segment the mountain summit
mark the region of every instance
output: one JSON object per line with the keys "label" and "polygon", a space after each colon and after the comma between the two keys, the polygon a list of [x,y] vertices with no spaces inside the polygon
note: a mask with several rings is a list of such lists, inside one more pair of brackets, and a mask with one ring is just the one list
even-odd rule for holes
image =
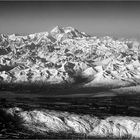
{"label": "mountain summit", "polygon": [[70,27],[63,27],[57,26],[49,32],[45,32],[30,34],[25,36],[13,34],[9,35],[0,34],[0,79],[1,83],[31,83],[40,82],[50,84],[72,83],[88,85],[92,86],[98,83],[105,83],[109,82],[118,81],[136,84],[139,84],[140,74],[140,51],[139,42],[132,40],[115,40],[110,37],[92,37],[87,34],[83,32],[79,32],[77,29]]}
{"label": "mountain summit", "polygon": [[74,28],[72,27],[64,27],[56,26],[55,28],[51,30],[51,35],[56,39],[60,41],[66,38],[73,38],[77,37],[82,38],[82,37],[86,37],[90,36],[84,33],[80,32]]}

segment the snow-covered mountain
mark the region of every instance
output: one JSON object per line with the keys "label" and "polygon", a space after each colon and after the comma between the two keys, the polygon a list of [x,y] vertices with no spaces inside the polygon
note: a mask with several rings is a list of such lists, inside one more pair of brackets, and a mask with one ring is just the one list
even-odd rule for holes
{"label": "snow-covered mountain", "polygon": [[16,108],[3,109],[2,113],[6,116],[5,117],[4,119],[9,117],[10,118],[18,124],[17,126],[22,129],[23,132],[27,132],[31,135],[35,135],[35,136],[39,135],[39,138],[42,138],[42,136],[47,137],[47,138],[52,135],[52,137],[56,136],[56,138],[62,137],[61,138],[67,137],[67,139],[74,138],[72,139],[76,138],[74,136],[80,137],[80,139],[84,138],[93,139],[97,138],[108,139],[139,139],[140,137],[140,118],[138,117],[124,116],[110,116],[102,118],[91,115],[76,114],[68,112],[57,111],[45,109],[41,109],[27,110],[26,111],[21,108],[15,107]]}
{"label": "snow-covered mountain", "polygon": [[113,81],[118,80],[123,82],[124,81],[132,83],[139,84],[140,74],[140,51],[139,42],[134,40],[115,40],[112,38],[107,36],[103,37],[93,37],[83,32],[79,32],[79,31],[71,27],[61,27],[57,26],[49,32],[45,32],[30,34],[26,36],[22,36],[13,34],[9,35],[0,34],[0,78],[1,82],[14,83],[31,82],[29,83],[40,82],[53,84],[68,83],[75,83],[77,77],[81,77],[82,81],[91,85],[102,81]]}

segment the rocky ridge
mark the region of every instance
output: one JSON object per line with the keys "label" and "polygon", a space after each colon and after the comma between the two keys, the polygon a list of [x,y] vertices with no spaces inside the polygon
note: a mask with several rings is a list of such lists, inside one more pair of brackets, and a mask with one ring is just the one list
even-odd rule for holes
{"label": "rocky ridge", "polygon": [[123,138],[127,139],[140,138],[140,118],[138,117],[134,117],[124,116],[126,117],[120,116],[113,116],[101,118],[93,116],[94,115],[87,115],[77,114],[66,112],[56,111],[43,109],[41,110],[33,109],[35,110],[24,110],[20,108],[16,107],[15,108],[3,109],[3,112],[5,112],[5,117],[6,117],[16,122],[17,126],[23,130],[21,131],[32,132],[30,135],[39,135],[48,137],[49,135],[50,134],[62,136],[62,137],[67,136],[73,135],[74,136],[78,135],[82,138],[86,138],[90,137],[95,138]]}
{"label": "rocky ridge", "polygon": [[22,36],[13,34],[9,35],[0,34],[0,79],[1,83],[36,83],[59,84],[63,83],[65,84],[76,83],[77,76],[81,78],[81,82],[88,83],[97,83],[103,81],[113,81],[117,80],[131,82],[129,83],[139,84],[140,74],[140,51],[139,42],[135,40],[116,40],[111,37],[102,37],[90,36],[84,32],[80,32],[72,27],[60,27],[58,26],[49,32],[45,32],[30,34],[26,36]]}

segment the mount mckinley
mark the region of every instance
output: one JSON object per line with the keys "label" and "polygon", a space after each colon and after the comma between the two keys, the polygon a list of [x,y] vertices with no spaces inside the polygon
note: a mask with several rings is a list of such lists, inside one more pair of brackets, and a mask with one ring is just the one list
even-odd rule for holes
{"label": "mount mckinley", "polygon": [[[0,79],[1,83],[37,83],[58,84],[62,84],[83,83],[92,86],[98,83],[102,83],[118,81],[125,82],[123,83],[139,84],[140,74],[140,51],[139,42],[135,40],[121,39],[123,40],[116,40],[108,36],[102,37],[91,36],[83,32],[79,32],[79,31],[71,27],[60,27],[58,26],[49,32],[44,32],[32,34],[25,36],[17,35],[13,34],[9,35],[0,34]],[[81,80],[76,80],[79,78]]]}
{"label": "mount mckinley", "polygon": [[[0,84],[1,89],[0,100],[0,138],[40,138],[61,138],[77,138],[128,138],[126,139],[140,138],[140,112],[139,102],[140,97],[135,95],[129,96],[129,93],[134,93],[134,90],[139,92],[140,86],[140,44],[138,41],[130,39],[115,39],[107,36],[103,37],[91,36],[83,32],[81,32],[71,27],[60,27],[58,26],[49,32],[45,32],[30,34],[25,36],[13,34],[11,35],[0,34]],[[57,85],[56,87],[64,87],[63,89],[52,90],[47,87],[54,87]],[[9,86],[17,90],[16,91],[8,90]],[[27,90],[23,87],[28,87],[30,84],[29,89],[33,89],[34,91]],[[101,86],[111,87],[113,89],[107,89]],[[124,96],[118,96],[124,93],[128,93]],[[98,88],[88,88],[90,87],[100,87]],[[65,88],[65,85],[71,88]],[[6,89],[6,91],[2,91],[2,89]]]}

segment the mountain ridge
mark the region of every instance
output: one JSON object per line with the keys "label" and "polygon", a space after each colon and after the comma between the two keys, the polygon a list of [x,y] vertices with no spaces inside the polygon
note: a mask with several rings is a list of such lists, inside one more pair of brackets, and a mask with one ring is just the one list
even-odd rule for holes
{"label": "mountain ridge", "polygon": [[14,34],[8,35],[0,34],[0,80],[2,84],[3,82],[10,83],[17,83],[28,82],[32,83],[37,82],[42,82],[50,84],[59,84],[63,83],[66,84],[76,83],[76,79],[79,77],[82,79],[77,82],[82,83],[92,86],[96,83],[101,83],[113,81],[124,81],[135,84],[139,84],[140,75],[140,71],[139,42],[135,40],[126,39],[120,40],[115,40],[111,37],[108,36],[102,37],[91,36],[72,27],[63,27],[57,26],[49,32],[42,32],[38,33],[30,34],[26,36],[18,36]]}

